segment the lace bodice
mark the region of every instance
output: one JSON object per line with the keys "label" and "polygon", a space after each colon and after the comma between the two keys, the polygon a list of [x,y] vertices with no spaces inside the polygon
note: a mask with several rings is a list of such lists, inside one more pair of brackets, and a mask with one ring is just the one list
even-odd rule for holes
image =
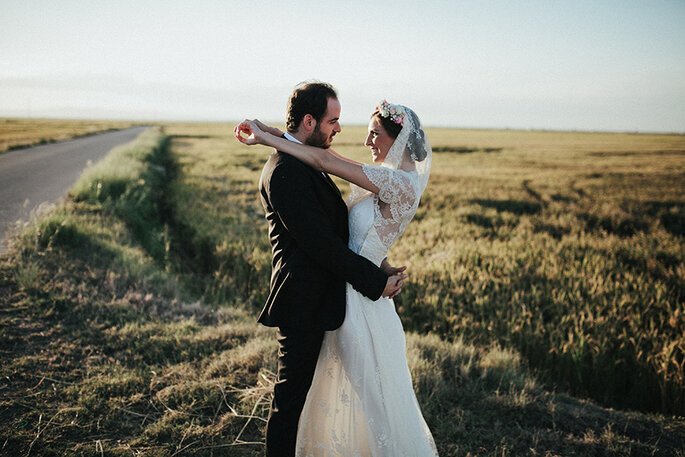
{"label": "lace bodice", "polygon": [[380,190],[377,196],[369,191],[360,195],[359,188],[352,192],[347,202],[350,212],[349,218],[350,232],[349,248],[380,266],[389,249],[403,232],[415,214],[419,203],[418,194],[418,180],[415,173],[399,170],[395,170],[379,166],[363,165],[363,170],[368,179]]}

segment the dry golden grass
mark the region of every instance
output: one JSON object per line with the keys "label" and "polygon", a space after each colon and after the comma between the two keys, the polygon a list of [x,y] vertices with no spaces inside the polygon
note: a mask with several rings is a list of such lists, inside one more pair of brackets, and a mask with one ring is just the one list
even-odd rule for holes
{"label": "dry golden grass", "polygon": [[[431,179],[414,222],[390,252],[392,262],[407,265],[412,279],[396,301],[406,328],[434,332],[447,339],[462,338],[486,345],[496,343],[519,350],[527,363],[551,385],[616,406],[677,413],[685,411],[685,340],[684,335],[685,254],[682,241],[685,231],[685,135],[645,135],[606,133],[427,129],[435,152]],[[262,147],[248,148],[232,139],[231,126],[219,124],[177,125],[166,128],[174,138],[172,149],[183,173],[174,185],[176,213],[206,245],[214,240],[215,275],[201,286],[207,300],[259,308],[269,273],[265,225],[257,192],[258,177],[269,150]],[[345,127],[334,143],[335,150],[356,160],[368,161],[363,127]],[[336,179],[340,188],[347,192],[346,182]]]}
{"label": "dry golden grass", "polygon": [[81,120],[39,119],[0,118],[0,153],[9,150],[69,139],[103,132],[115,129],[122,129],[137,124],[129,121],[103,121]]}
{"label": "dry golden grass", "polygon": [[[621,330],[643,331],[642,351],[656,360],[664,355],[656,342],[681,342],[679,314],[668,309],[681,310],[682,248],[680,232],[683,178],[677,138],[656,136],[640,146],[652,145],[651,162],[629,147],[630,136],[443,130],[429,130],[436,151],[433,177],[416,219],[391,253],[392,260],[411,266],[411,280],[396,303],[408,333],[408,359],[419,401],[442,456],[597,455],[625,456],[684,455],[685,427],[682,418],[611,409],[552,390],[605,392],[589,382],[584,372],[566,384],[556,381],[554,369],[584,367],[583,349],[600,350],[612,370],[612,361],[635,359],[635,346],[612,352]],[[276,349],[274,333],[254,321],[268,288],[269,248],[256,184],[268,152],[266,148],[247,149],[231,139],[232,126],[223,124],[170,124],[165,127],[171,141],[149,132],[130,148],[118,149],[99,170],[91,170],[73,190],[73,199],[27,228],[11,254],[0,260],[0,444],[7,455],[263,456],[264,425],[274,376]],[[347,128],[337,141],[340,151],[364,159],[363,128]],[[569,359],[540,358],[531,348],[566,348]],[[623,151],[611,160],[602,154]],[[676,352],[665,360],[680,361]]]}

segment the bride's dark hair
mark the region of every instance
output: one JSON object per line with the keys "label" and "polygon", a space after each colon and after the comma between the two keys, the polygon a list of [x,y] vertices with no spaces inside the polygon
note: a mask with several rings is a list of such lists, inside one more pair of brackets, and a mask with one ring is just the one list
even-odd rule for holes
{"label": "bride's dark hair", "polygon": [[388,134],[394,139],[396,139],[402,129],[403,125],[402,124],[398,124],[393,121],[388,117],[383,117],[377,109],[371,116],[372,118],[375,117],[381,122],[381,124]]}

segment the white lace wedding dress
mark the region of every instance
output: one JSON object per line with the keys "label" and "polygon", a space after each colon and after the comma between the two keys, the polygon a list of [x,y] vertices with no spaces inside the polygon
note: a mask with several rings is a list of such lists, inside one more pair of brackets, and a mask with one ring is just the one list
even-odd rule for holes
{"label": "white lace wedding dress", "polygon": [[[301,457],[417,457],[437,456],[435,444],[421,413],[413,388],[407,363],[404,331],[392,300],[385,298],[373,301],[362,295],[348,284],[346,317],[341,327],[325,334],[314,377],[299,423],[296,456]],[[378,196],[355,187],[348,201],[351,249],[379,266],[391,245],[396,241],[416,212],[421,190],[416,172],[385,168],[381,166],[363,166],[365,174],[380,190]]]}

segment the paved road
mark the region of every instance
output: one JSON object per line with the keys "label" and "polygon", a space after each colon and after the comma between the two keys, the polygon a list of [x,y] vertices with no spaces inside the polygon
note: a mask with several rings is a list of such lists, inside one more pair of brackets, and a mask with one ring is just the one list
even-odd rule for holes
{"label": "paved road", "polygon": [[32,211],[42,205],[54,203],[64,197],[86,167],[99,161],[114,147],[132,141],[147,127],[136,127],[128,129],[24,149],[16,150],[0,154],[0,253],[7,252],[7,234],[23,222],[28,221]]}

